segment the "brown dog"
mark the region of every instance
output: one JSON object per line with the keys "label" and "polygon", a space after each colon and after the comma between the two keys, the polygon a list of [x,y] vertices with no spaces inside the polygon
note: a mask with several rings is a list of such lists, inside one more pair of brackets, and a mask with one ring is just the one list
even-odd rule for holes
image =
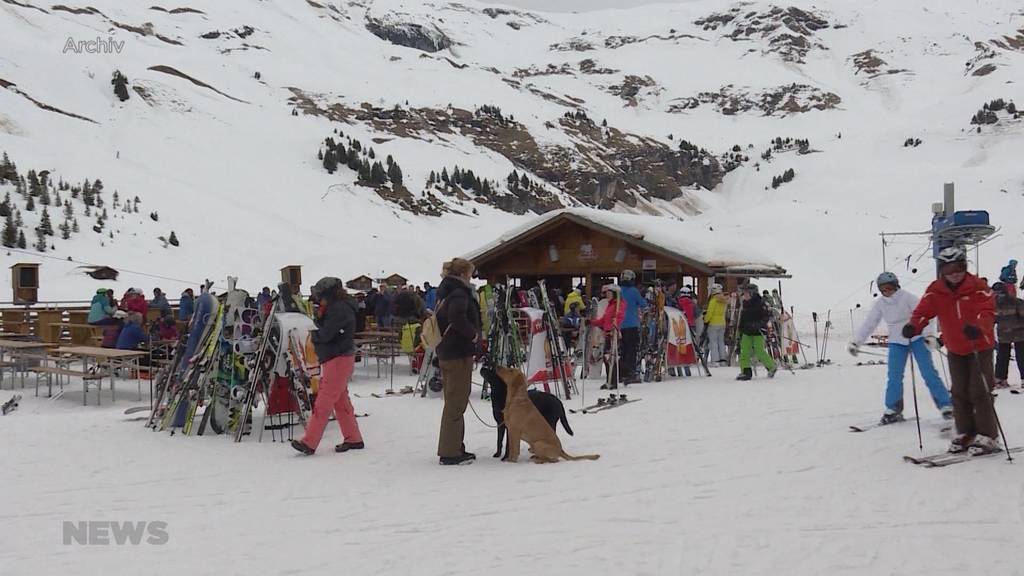
{"label": "brown dog", "polygon": [[537,409],[527,394],[527,384],[524,374],[519,370],[506,367],[499,367],[495,370],[507,387],[507,397],[504,412],[504,422],[507,427],[508,437],[508,462],[517,462],[520,451],[520,441],[525,440],[528,444],[534,461],[542,463],[553,463],[562,458],[569,460],[597,460],[600,455],[571,456],[565,452],[555,432]]}

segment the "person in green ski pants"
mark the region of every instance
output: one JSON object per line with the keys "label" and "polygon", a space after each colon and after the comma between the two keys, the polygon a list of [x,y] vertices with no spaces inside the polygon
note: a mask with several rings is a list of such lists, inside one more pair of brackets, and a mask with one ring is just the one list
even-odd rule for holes
{"label": "person in green ski pants", "polygon": [[741,372],[737,380],[752,380],[751,357],[752,353],[768,369],[768,378],[773,378],[777,369],[776,363],[767,352],[763,332],[770,317],[769,312],[765,306],[755,284],[747,284],[741,287],[742,309],[739,322],[740,342],[740,349],[739,360]]}

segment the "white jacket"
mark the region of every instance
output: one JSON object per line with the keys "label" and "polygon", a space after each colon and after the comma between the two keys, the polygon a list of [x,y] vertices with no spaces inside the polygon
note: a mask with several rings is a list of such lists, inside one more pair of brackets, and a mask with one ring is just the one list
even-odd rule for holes
{"label": "white jacket", "polygon": [[[912,313],[919,301],[918,297],[902,289],[898,289],[895,293],[890,296],[881,295],[874,304],[865,320],[856,331],[853,342],[862,346],[881,321],[886,322],[888,329],[888,342],[897,344],[908,345],[908,341],[902,334],[902,330],[909,320]],[[914,339],[935,334],[933,326],[929,324],[922,333]]]}

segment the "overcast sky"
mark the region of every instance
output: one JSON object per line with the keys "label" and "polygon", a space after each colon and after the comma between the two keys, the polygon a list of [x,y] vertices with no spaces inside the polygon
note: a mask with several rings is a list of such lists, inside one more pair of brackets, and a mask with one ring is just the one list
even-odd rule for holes
{"label": "overcast sky", "polygon": [[558,12],[567,12],[593,10],[608,8],[626,8],[646,4],[669,3],[673,0],[502,0],[496,3],[541,11]]}

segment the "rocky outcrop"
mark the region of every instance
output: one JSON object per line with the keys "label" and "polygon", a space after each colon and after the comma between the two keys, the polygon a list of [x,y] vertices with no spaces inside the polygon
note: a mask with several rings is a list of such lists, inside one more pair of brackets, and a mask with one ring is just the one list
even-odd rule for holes
{"label": "rocky outcrop", "polygon": [[717,92],[701,92],[697,96],[674,99],[666,110],[671,113],[680,113],[705,105],[711,105],[723,115],[733,115],[753,111],[758,112],[765,116],[786,116],[791,114],[808,112],[812,110],[828,110],[837,107],[842,99],[837,95],[808,85],[795,83],[754,92],[748,89],[737,88],[730,84],[722,88]]}
{"label": "rocky outcrop", "polygon": [[764,11],[749,10],[745,5],[738,5],[726,12],[712,14],[693,22],[707,31],[723,30],[725,37],[735,41],[743,41],[757,38],[766,43],[762,52],[778,54],[785,61],[803,63],[807,54],[814,49],[827,50],[827,47],[816,37],[819,31],[840,26],[830,22],[822,15],[810,10],[805,10],[794,7],[782,7],[774,6]]}
{"label": "rocky outcrop", "polygon": [[[339,103],[328,103],[292,87],[291,103],[300,113],[322,116],[334,121],[364,125],[381,134],[428,140],[437,134],[457,134],[468,138],[475,144],[504,156],[517,168],[529,172],[584,205],[611,209],[617,202],[636,207],[640,198],[673,200],[683,196],[682,187],[700,186],[711,190],[720,183],[725,172],[718,160],[703,149],[683,142],[679,149],[673,149],[658,141],[594,123],[584,112],[571,112],[547,123],[548,128],[562,130],[574,144],[541,146],[525,126],[496,108],[488,106],[472,111],[455,108],[379,108],[367,103],[352,107]],[[563,203],[547,186],[511,191],[502,190],[488,197],[476,197],[475,201],[491,204],[501,209],[518,213],[529,211],[540,213],[563,207]],[[486,175],[496,180],[501,175]]]}
{"label": "rocky outcrop", "polygon": [[377,37],[396,45],[415,49],[430,53],[434,53],[448,48],[453,45],[453,41],[433,23],[422,23],[401,19],[392,13],[380,18],[366,17],[365,28]]}

